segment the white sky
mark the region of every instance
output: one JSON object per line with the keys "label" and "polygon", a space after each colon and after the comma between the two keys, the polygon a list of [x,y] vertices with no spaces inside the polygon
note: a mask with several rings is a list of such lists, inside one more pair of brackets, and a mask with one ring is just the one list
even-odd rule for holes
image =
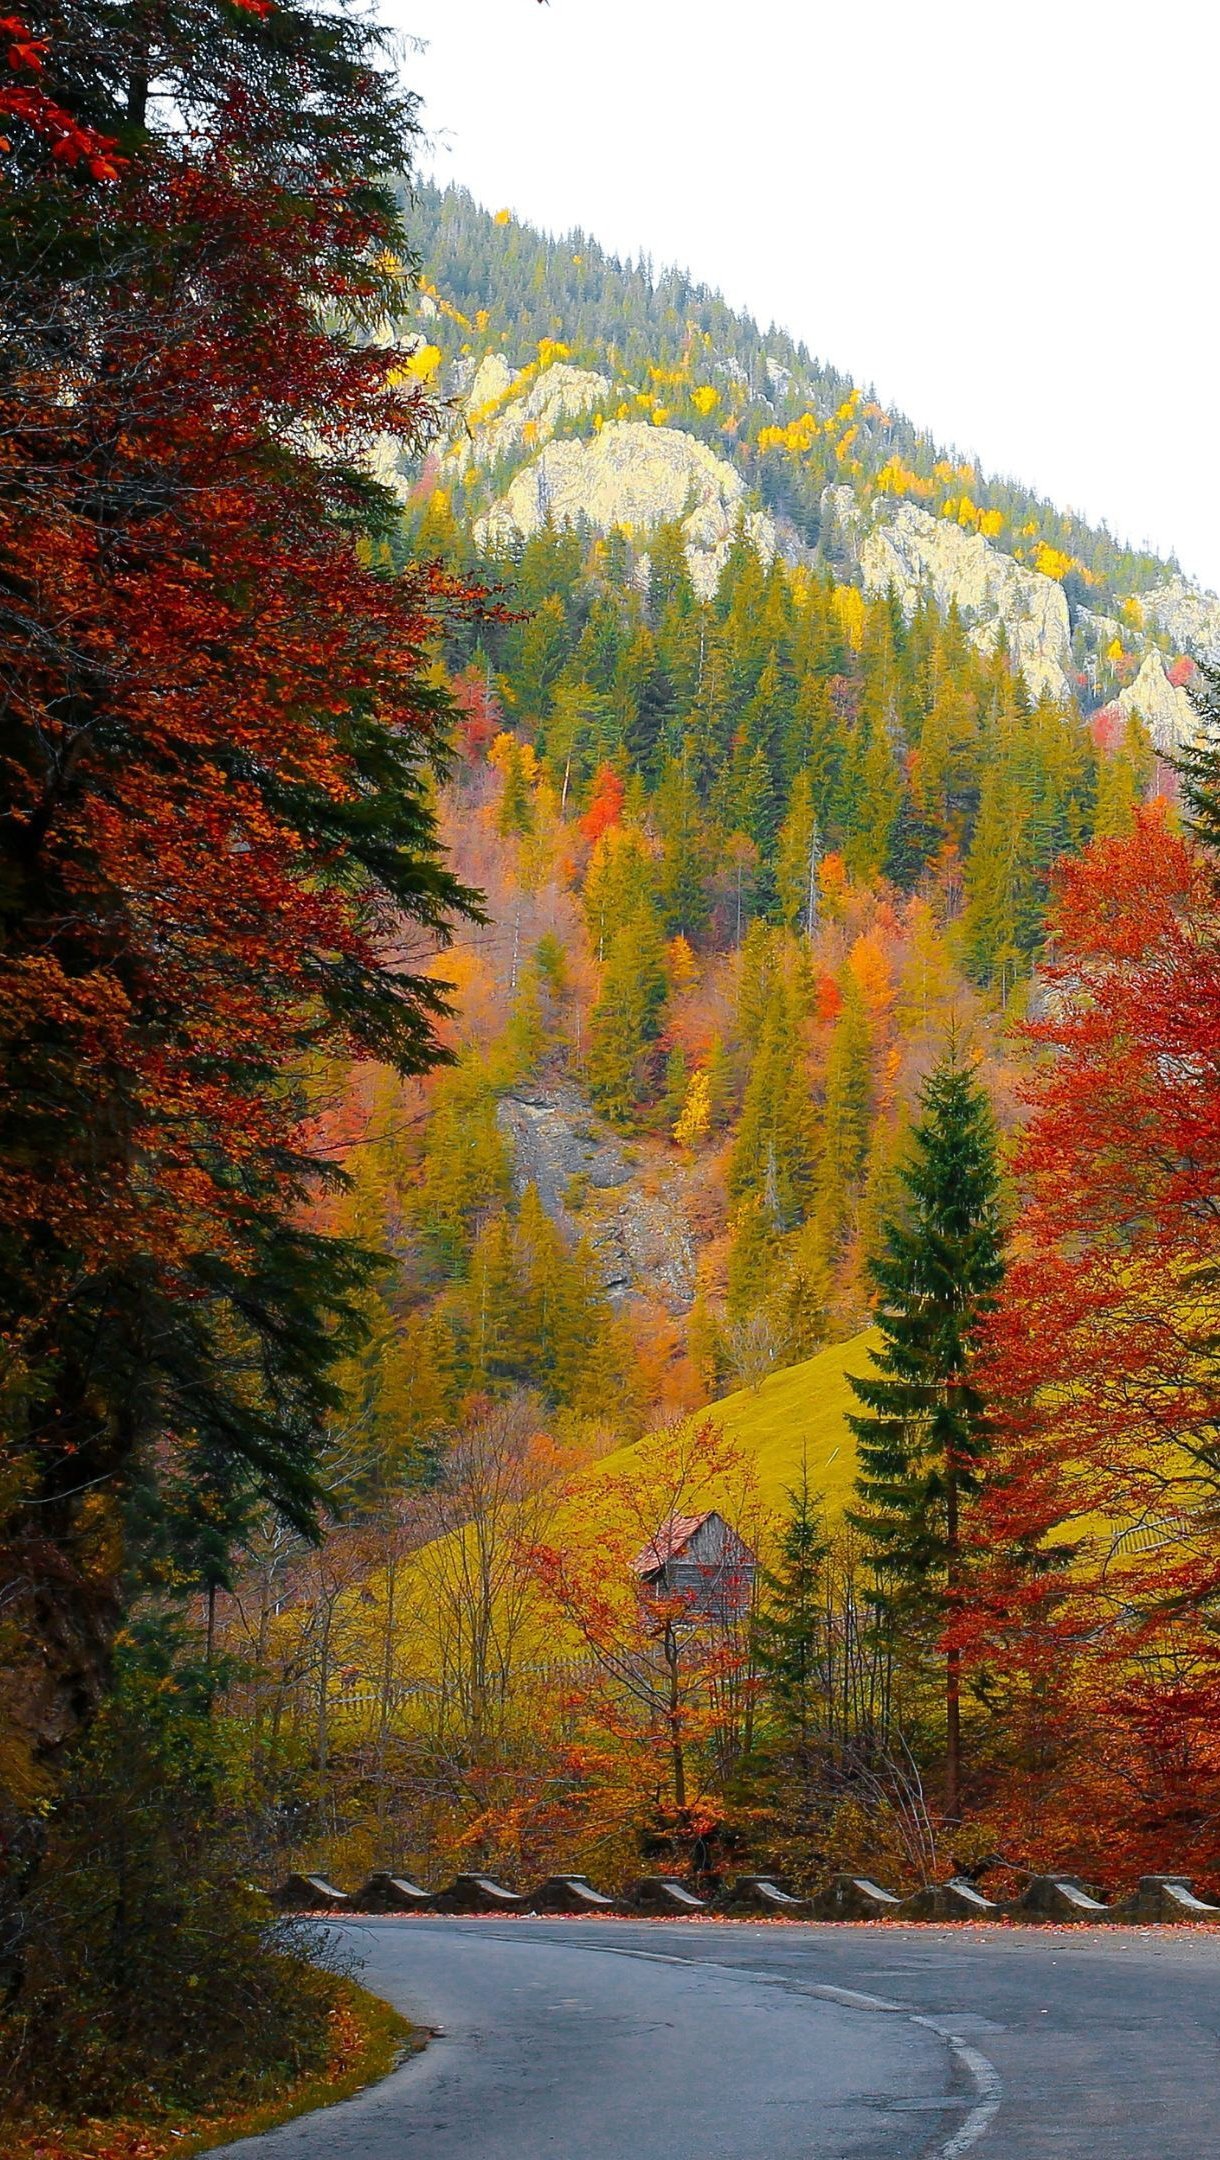
{"label": "white sky", "polygon": [[1217,135],[1220,130],[1220,8],[1199,0],[871,0],[614,0],[381,0],[381,12],[427,47],[404,57],[404,76],[424,95],[433,173],[552,232],[579,225],[612,251],[680,265],[767,324],[773,320],[943,439],[1137,542],[1176,552],[1187,573],[1220,588],[1220,429]]}

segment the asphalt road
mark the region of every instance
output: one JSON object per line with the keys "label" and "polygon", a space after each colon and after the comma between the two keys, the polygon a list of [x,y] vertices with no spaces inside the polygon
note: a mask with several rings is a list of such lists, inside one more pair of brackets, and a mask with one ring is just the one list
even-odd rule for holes
{"label": "asphalt road", "polygon": [[363,1982],[421,2024],[442,2028],[422,2056],[353,2100],[224,2151],[246,2160],[941,2160],[1211,2160],[1220,2154],[1220,1931],[861,1927],[406,1918],[346,1923],[339,1932],[364,1956]]}

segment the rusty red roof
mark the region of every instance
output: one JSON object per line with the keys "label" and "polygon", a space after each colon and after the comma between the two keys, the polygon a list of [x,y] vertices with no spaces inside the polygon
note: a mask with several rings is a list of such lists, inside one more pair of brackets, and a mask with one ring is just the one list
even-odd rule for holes
{"label": "rusty red roof", "polygon": [[658,1530],[654,1537],[631,1562],[632,1570],[642,1577],[656,1572],[683,1550],[697,1531],[714,1511],[709,1510],[694,1516],[674,1515]]}

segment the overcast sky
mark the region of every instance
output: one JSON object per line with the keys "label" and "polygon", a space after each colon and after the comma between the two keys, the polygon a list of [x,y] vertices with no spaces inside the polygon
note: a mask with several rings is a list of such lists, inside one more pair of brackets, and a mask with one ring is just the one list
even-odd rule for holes
{"label": "overcast sky", "polygon": [[548,0],[381,0],[395,25],[427,43],[404,57],[404,74],[425,97],[432,172],[553,232],[579,225],[613,251],[681,265],[768,324],[773,319],[941,438],[1135,541],[1176,553],[1188,574],[1220,589],[1220,266],[1217,246],[1220,13],[1212,0],[1053,0],[738,0]]}

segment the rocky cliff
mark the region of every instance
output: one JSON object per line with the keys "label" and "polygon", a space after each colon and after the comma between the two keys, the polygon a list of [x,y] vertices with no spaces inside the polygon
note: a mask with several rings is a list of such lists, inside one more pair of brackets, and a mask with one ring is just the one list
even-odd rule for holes
{"label": "rocky cliff", "polygon": [[695,1244],[687,1214],[684,1172],[667,1165],[662,1173],[641,1176],[637,1148],[629,1150],[592,1109],[586,1097],[571,1083],[562,1082],[508,1096],[499,1104],[498,1121],[513,1150],[513,1182],[518,1193],[533,1183],[543,1208],[572,1246],[582,1239],[593,1252],[604,1289],[613,1304],[621,1304],[644,1291],[677,1314],[690,1309],[695,1285]]}
{"label": "rocky cliff", "polygon": [[833,511],[839,530],[852,536],[864,588],[869,593],[883,593],[892,586],[909,614],[921,593],[930,593],[942,611],[955,602],[979,647],[991,651],[1003,632],[1012,660],[1022,668],[1032,693],[1066,698],[1070,693],[1071,632],[1067,602],[1061,584],[1024,566],[950,520],[935,518],[913,504],[882,499],[865,512],[857,506],[849,488],[832,489]]}
{"label": "rocky cliff", "polygon": [[[1167,671],[1177,656],[1220,656],[1220,600],[1176,574],[1123,603],[1070,609],[1065,586],[949,516],[934,516],[916,504],[842,483],[825,488],[818,547],[801,546],[790,529],[758,505],[733,459],[683,427],[624,416],[631,402],[648,403],[632,384],[601,370],[547,357],[515,371],[502,352],[467,352],[454,365],[445,388],[455,397],[455,423],[441,464],[478,512],[475,535],[481,546],[511,544],[534,533],[545,520],[627,532],[645,556],[650,536],[661,522],[678,521],[684,527],[693,582],[703,597],[713,593],[736,532],[743,529],[768,560],[779,548],[789,557],[827,560],[873,595],[893,589],[908,613],[925,593],[943,610],[956,604],[976,645],[991,651],[1001,638],[1035,696],[1112,703],[1143,718],[1161,750],[1178,748],[1196,725],[1191,699]],[[377,451],[378,475],[405,493],[409,479],[392,444]],[[1138,673],[1120,692],[1115,681],[1114,653],[1141,658]],[[786,394],[785,370],[766,378],[774,396]]]}
{"label": "rocky cliff", "polygon": [[1186,689],[1170,681],[1160,651],[1149,650],[1134,681],[1113,701],[1125,715],[1138,715],[1148,729],[1156,750],[1171,756],[1191,740],[1197,725],[1197,714]]}
{"label": "rocky cliff", "polygon": [[739,523],[767,559],[775,552],[776,534],[771,518],[748,508],[746,491],[738,472],[695,437],[665,426],[614,421],[590,437],[549,442],[519,468],[504,494],[475,527],[481,545],[531,534],[549,515],[558,524],[582,521],[603,534],[622,527],[643,543],[661,522],[680,520],[685,532],[692,580],[703,597],[713,594]]}

